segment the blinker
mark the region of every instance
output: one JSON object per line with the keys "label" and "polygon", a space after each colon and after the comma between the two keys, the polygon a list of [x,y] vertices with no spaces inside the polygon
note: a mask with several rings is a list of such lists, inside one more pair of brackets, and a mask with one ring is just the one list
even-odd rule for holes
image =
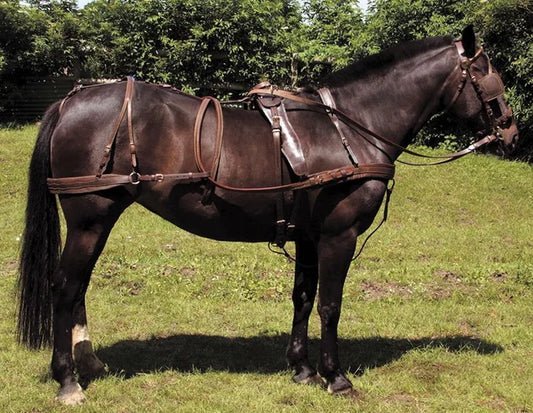
{"label": "blinker", "polygon": [[499,97],[504,94],[504,87],[503,82],[500,77],[497,73],[492,72],[479,79],[478,83],[483,97],[485,101],[490,101]]}

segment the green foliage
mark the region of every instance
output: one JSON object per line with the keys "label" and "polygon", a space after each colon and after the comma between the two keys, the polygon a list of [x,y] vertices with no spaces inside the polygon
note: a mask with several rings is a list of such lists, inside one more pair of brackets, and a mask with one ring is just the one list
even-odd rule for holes
{"label": "green foliage", "polygon": [[75,8],[75,2],[68,0],[55,0],[43,6],[30,7],[21,5],[16,1],[0,3],[0,48],[3,64],[0,68],[0,80],[20,82],[27,77],[74,74],[81,51],[79,45],[81,35],[79,29],[79,15]]}
{"label": "green foliage", "polygon": [[376,52],[391,45],[407,41],[426,37],[459,34],[469,22],[470,12],[480,4],[478,0],[459,1],[455,0],[416,0],[412,1],[398,0],[377,0],[372,7],[367,26],[369,33],[374,35],[373,42]]}
{"label": "green foliage", "polygon": [[97,77],[112,77],[134,74],[145,80],[170,83],[182,88],[196,89],[203,85],[207,89],[232,87],[245,89],[260,79],[268,79],[277,82],[289,77],[287,33],[298,16],[295,2],[284,0],[208,1],[174,0],[153,0],[141,2],[127,2],[96,0],[84,8],[86,39],[86,47],[92,52],[86,56],[86,71]]}
{"label": "green foliage", "polygon": [[[143,0],[94,0],[82,10],[76,10],[74,0],[28,1],[2,0],[0,7],[0,100],[15,85],[32,76],[66,75],[85,78],[118,78],[132,74],[144,80],[167,83],[190,92],[222,96],[241,93],[260,81],[268,80],[283,87],[317,84],[322,76],[359,58],[407,40],[439,35],[459,36],[465,25],[474,24],[483,45],[488,51],[505,82],[509,100],[519,121],[523,147],[519,156],[524,159],[533,159],[533,7],[530,0],[375,0],[367,13],[363,14],[356,1],[339,2],[335,0]],[[444,118],[438,118],[420,134],[419,143],[433,146],[441,141],[440,134],[445,122]],[[449,140],[450,145],[461,145],[471,139],[457,130],[457,138]]]}
{"label": "green foliage", "polygon": [[293,56],[298,66],[293,74],[293,85],[300,84],[314,83],[329,71],[344,67],[354,59],[351,46],[364,30],[363,15],[357,1],[340,2],[333,0],[309,0],[303,2],[303,8],[302,12],[303,22],[293,38]]}

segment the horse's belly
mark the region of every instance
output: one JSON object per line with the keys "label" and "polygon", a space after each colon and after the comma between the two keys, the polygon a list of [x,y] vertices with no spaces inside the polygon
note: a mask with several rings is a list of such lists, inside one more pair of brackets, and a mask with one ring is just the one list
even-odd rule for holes
{"label": "horse's belly", "polygon": [[207,186],[203,184],[190,184],[169,186],[160,184],[153,184],[151,190],[143,190],[137,202],[168,221],[187,231],[203,237],[219,240],[251,242],[272,241],[275,235],[275,227],[277,218],[276,205],[277,194],[255,193],[238,193],[221,190],[217,188],[210,195],[206,195]]}

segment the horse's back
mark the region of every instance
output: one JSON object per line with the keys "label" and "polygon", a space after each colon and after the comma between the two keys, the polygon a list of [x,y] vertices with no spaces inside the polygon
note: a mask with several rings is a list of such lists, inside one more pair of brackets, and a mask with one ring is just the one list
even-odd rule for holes
{"label": "horse's back", "polygon": [[[60,119],[52,137],[52,172],[54,177],[91,175],[97,172],[107,145],[113,145],[107,172],[127,174],[131,173],[130,150],[130,143],[128,135],[127,116],[120,117],[126,91],[126,82],[120,82],[100,86],[83,88],[65,101],[62,107]],[[169,162],[165,159],[175,157],[181,150],[182,143],[179,139],[182,134],[192,135],[191,119],[193,108],[199,104],[193,97],[167,92],[162,88],[136,81],[133,94],[131,120],[133,134],[139,155],[151,153],[142,160],[145,168],[150,168],[150,158],[158,158],[158,165],[164,167]],[[115,137],[114,132],[117,122],[121,122]],[[181,129],[176,128],[177,123]]]}

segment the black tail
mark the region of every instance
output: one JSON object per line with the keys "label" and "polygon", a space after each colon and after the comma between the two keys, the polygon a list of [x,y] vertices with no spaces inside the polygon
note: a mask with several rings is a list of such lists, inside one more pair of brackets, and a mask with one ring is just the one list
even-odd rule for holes
{"label": "black tail", "polygon": [[58,265],[61,248],[60,228],[58,212],[55,196],[48,191],[46,179],[49,175],[50,167],[50,140],[59,117],[59,102],[49,108],[42,121],[39,133],[30,164],[25,226],[20,261],[18,287],[19,291],[18,340],[34,350],[51,344],[53,339],[52,324],[52,299],[51,284],[52,276]]}

